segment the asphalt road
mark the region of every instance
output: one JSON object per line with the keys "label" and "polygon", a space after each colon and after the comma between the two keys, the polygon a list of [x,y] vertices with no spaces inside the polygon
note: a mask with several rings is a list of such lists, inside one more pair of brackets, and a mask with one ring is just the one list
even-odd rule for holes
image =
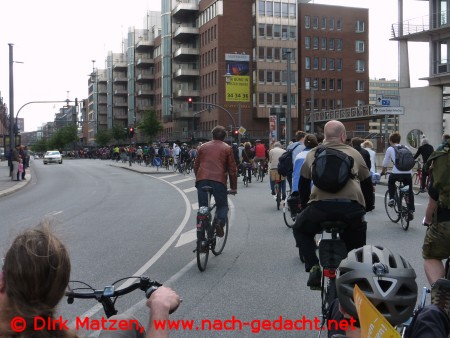
{"label": "asphalt road", "polygon": [[[183,297],[183,303],[171,319],[195,320],[196,325],[201,326],[201,319],[220,320],[235,318],[251,325],[231,330],[200,331],[190,332],[182,330],[172,332],[172,337],[253,337],[260,330],[259,337],[317,337],[317,331],[265,331],[260,328],[260,320],[308,318],[312,320],[320,314],[320,293],[311,291],[306,287],[307,275],[299,258],[291,231],[284,225],[282,212],[277,210],[266,180],[262,183],[253,181],[247,189],[239,182],[238,195],[230,197],[231,208],[230,217],[231,230],[223,254],[217,257],[211,255],[206,271],[201,273],[197,268],[193,251],[195,244],[195,233],[194,229],[197,201],[193,174],[185,176],[171,174],[145,175],[111,166],[111,161],[89,160],[66,160],[63,165],[43,165],[40,161],[33,164],[33,179],[27,187],[16,193],[0,199],[1,226],[0,231],[0,247],[5,251],[10,240],[18,230],[35,224],[44,217],[51,217],[57,222],[56,229],[69,248],[72,261],[72,279],[81,280],[99,289],[122,277],[143,274],[173,287]],[[368,214],[368,243],[390,247],[406,257],[416,269],[419,288],[426,284],[421,255],[421,249],[425,228],[420,225],[426,202],[426,195],[416,196],[416,217],[407,232],[388,220],[383,203],[386,186],[377,186],[376,210]],[[73,305],[61,304],[60,312],[63,317],[72,321],[78,316],[88,313],[98,319],[102,314],[94,301],[75,300]],[[129,311],[145,323],[148,313],[143,301],[143,294],[138,291],[117,301],[119,312]]]}

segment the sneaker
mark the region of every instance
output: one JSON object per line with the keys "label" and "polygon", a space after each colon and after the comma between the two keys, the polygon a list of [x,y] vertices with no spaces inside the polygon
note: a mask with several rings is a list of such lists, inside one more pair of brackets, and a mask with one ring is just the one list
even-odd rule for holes
{"label": "sneaker", "polygon": [[409,221],[412,221],[414,218],[414,212],[413,211],[409,211],[408,213],[408,217]]}
{"label": "sneaker", "polygon": [[312,267],[309,273],[309,277],[308,279],[307,286],[309,286],[311,290],[320,290],[321,288],[321,270],[319,266],[317,265],[316,265]]}
{"label": "sneaker", "polygon": [[275,195],[275,191],[272,190],[271,192],[272,193],[270,194],[274,196]]}
{"label": "sneaker", "polygon": [[433,285],[431,291],[431,303],[437,306],[442,310],[450,317],[450,280],[445,279],[440,277]]}
{"label": "sneaker", "polygon": [[394,199],[390,199],[388,202],[388,206],[391,207],[392,207],[396,204],[395,203]]}

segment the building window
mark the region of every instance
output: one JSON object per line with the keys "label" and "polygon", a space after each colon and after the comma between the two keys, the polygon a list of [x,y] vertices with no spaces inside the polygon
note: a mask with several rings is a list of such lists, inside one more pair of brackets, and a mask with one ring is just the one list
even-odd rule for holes
{"label": "building window", "polygon": [[305,49],[308,50],[310,49],[311,38],[308,36],[306,37],[305,38]]}
{"label": "building window", "polygon": [[334,79],[329,79],[329,89],[330,91],[334,90],[335,84],[335,83]]}
{"label": "building window", "polygon": [[356,72],[360,73],[365,71],[365,61],[363,60],[357,60],[356,63]]}
{"label": "building window", "polygon": [[265,104],[265,94],[260,92],[258,96],[259,96],[259,100],[258,98],[259,104],[260,106],[264,106]]}
{"label": "building window", "polygon": [[313,66],[314,70],[318,70],[319,66],[319,59],[318,57],[314,57],[313,60]]}
{"label": "building window", "polygon": [[289,4],[289,15],[291,19],[295,19],[297,17],[296,14],[296,4]]}
{"label": "building window", "polygon": [[321,90],[327,90],[327,80],[326,78],[322,78],[321,81]]}
{"label": "building window", "polygon": [[273,102],[273,98],[272,93],[267,93],[266,98],[266,102],[268,106],[272,106]]}
{"label": "building window", "polygon": [[266,16],[271,17],[273,16],[273,2],[271,1],[266,1]]}
{"label": "building window", "polygon": [[357,20],[356,23],[355,31],[358,33],[361,33],[365,31],[365,22],[362,20]]}
{"label": "building window", "polygon": [[356,43],[355,49],[357,53],[363,53],[364,51],[364,41],[361,40],[357,40]]}
{"label": "building window", "polygon": [[279,2],[274,2],[274,17],[281,17],[281,3]]}
{"label": "building window", "polygon": [[337,99],[336,102],[336,109],[340,109],[343,108],[343,100],[341,99]]}
{"label": "building window", "polygon": [[364,90],[364,81],[362,80],[357,80],[356,83],[356,91],[359,92],[363,92]]}
{"label": "building window", "polygon": [[266,37],[268,38],[272,38],[273,36],[273,25],[271,24],[267,24],[266,29]]}
{"label": "building window", "polygon": [[337,31],[338,29],[339,31],[342,30],[342,18],[338,18],[336,24]]}
{"label": "building window", "polygon": [[309,29],[310,27],[311,22],[310,21],[310,16],[305,16],[305,28]]}
{"label": "building window", "polygon": [[334,50],[335,48],[335,42],[334,38],[330,38],[329,41],[329,50]]}
{"label": "building window", "polygon": [[343,66],[342,62],[343,63],[342,59],[337,59],[336,62],[336,67],[337,71],[342,71]]}
{"label": "building window", "polygon": [[330,30],[334,30],[334,26],[335,22],[334,18],[330,18],[329,21],[329,28]]}
{"label": "building window", "polygon": [[343,40],[341,39],[336,39],[337,49],[337,51],[342,51],[343,47]]}
{"label": "building window", "polygon": [[258,56],[259,60],[265,60],[265,48],[263,47],[259,47],[258,51],[259,49]]}
{"label": "building window", "polygon": [[288,3],[282,3],[282,16],[283,18],[287,18],[289,17],[288,8]]}
{"label": "building window", "polygon": [[318,37],[313,37],[313,49],[317,50],[318,49],[319,39]]}
{"label": "building window", "polygon": [[313,29],[318,29],[319,21],[318,17],[316,16],[314,16],[313,19]]}
{"label": "building window", "polygon": [[326,37],[322,37],[321,40],[321,48],[322,50],[326,50],[327,48],[327,39]]}
{"label": "building window", "polygon": [[329,61],[329,70],[335,70],[335,60],[334,58],[330,58]]}
{"label": "building window", "polygon": [[327,60],[326,58],[322,58],[321,63],[321,68],[322,70],[326,70],[327,68]]}
{"label": "building window", "polygon": [[276,38],[280,38],[281,36],[281,25],[275,24],[273,27],[273,37]]}
{"label": "building window", "polygon": [[269,47],[267,47],[266,52],[266,58],[267,60],[271,60],[272,62],[273,58],[273,48]]}
{"label": "building window", "polygon": [[274,48],[274,60],[280,60],[280,49],[278,48]]}
{"label": "building window", "polygon": [[305,57],[305,69],[307,69],[307,70],[311,69],[311,66],[310,57]]}
{"label": "building window", "polygon": [[327,99],[322,99],[321,108],[322,112],[323,111],[327,110]]}
{"label": "building window", "polygon": [[259,36],[261,37],[265,37],[265,24],[259,24]]}
{"label": "building window", "polygon": [[259,16],[264,16],[265,14],[265,2],[261,0],[258,3]]}
{"label": "building window", "polygon": [[311,81],[309,77],[306,77],[305,80],[305,90],[310,90],[311,86],[311,82],[309,81]]}
{"label": "building window", "polygon": [[289,30],[289,38],[293,40],[295,40],[297,35],[297,27],[295,26],[288,26]]}
{"label": "building window", "polygon": [[276,83],[280,83],[281,81],[281,75],[280,71],[274,71],[274,82]]}
{"label": "building window", "polygon": [[329,102],[329,109],[335,109],[335,101],[334,99],[330,99]]}
{"label": "building window", "polygon": [[343,87],[343,83],[342,79],[337,79],[337,89],[338,91],[342,91]]}
{"label": "building window", "polygon": [[321,29],[325,30],[327,25],[327,19],[326,17],[322,17],[321,20]]}
{"label": "building window", "polygon": [[288,26],[284,25],[282,27],[282,39],[288,39]]}
{"label": "building window", "polygon": [[258,79],[260,83],[264,83],[265,81],[265,71],[260,69],[258,72],[258,78],[260,79]]}
{"label": "building window", "polygon": [[365,105],[365,101],[363,100],[357,100],[356,102],[356,106],[364,106]]}

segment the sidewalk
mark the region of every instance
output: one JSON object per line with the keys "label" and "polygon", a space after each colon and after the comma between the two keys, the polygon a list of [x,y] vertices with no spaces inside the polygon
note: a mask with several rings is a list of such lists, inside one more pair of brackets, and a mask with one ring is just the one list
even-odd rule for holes
{"label": "sidewalk", "polygon": [[27,185],[31,180],[30,169],[27,169],[26,172],[25,181],[13,181],[9,175],[8,161],[0,161],[0,197],[8,195],[13,193],[21,189]]}

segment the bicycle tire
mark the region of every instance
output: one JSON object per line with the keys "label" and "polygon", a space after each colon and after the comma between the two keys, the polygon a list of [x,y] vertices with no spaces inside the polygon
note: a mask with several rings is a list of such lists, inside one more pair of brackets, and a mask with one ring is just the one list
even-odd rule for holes
{"label": "bicycle tire", "polygon": [[406,195],[402,195],[401,200],[402,203],[401,208],[401,225],[403,229],[403,230],[407,231],[409,227],[410,220],[409,219],[409,212],[407,203],[406,199]]}
{"label": "bicycle tire", "polygon": [[385,203],[385,209],[387,214],[389,218],[392,222],[397,223],[400,219],[401,214],[398,212],[397,199],[398,201],[397,194],[397,190],[394,197],[394,205],[393,207],[389,207],[388,205],[389,199],[389,194],[388,189],[385,194],[384,205]]}
{"label": "bicycle tire", "polygon": [[207,265],[209,254],[209,248],[204,252],[202,252],[201,247],[201,242],[199,241],[197,241],[197,247],[196,251],[197,265],[199,269],[201,272],[205,271]]}
{"label": "bicycle tire", "polygon": [[412,182],[413,186],[418,185],[419,185],[419,190],[418,188],[415,192],[413,189],[414,194],[416,195],[420,194],[420,190],[421,180],[417,172],[413,174],[412,178]]}
{"label": "bicycle tire", "polygon": [[324,302],[323,306],[324,312],[324,316],[325,314],[327,319],[328,317],[328,313],[330,310],[331,303],[337,298],[337,295],[336,282],[334,278],[332,279],[328,279],[328,280],[325,292]]}
{"label": "bicycle tire", "polygon": [[244,186],[247,187],[248,187],[248,179],[246,175],[244,175],[243,180]]}
{"label": "bicycle tire", "polygon": [[215,231],[214,232],[214,242],[213,242],[211,250],[214,255],[217,256],[221,254],[224,248],[227,241],[229,226],[228,220],[227,220],[223,228],[224,232],[224,236],[222,237],[217,237]]}
{"label": "bicycle tire", "polygon": [[294,218],[293,216],[288,205],[287,201],[285,199],[283,207],[283,215],[284,221],[286,225],[288,228],[292,228],[295,222],[296,216],[296,214]]}

